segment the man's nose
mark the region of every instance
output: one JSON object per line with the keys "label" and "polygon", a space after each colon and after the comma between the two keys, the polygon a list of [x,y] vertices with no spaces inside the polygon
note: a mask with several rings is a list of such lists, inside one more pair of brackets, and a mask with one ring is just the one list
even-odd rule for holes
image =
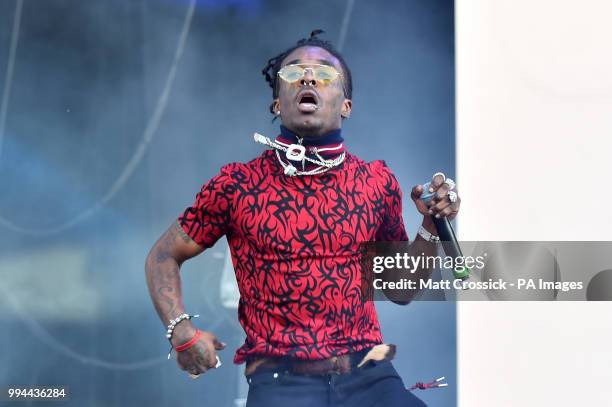
{"label": "man's nose", "polygon": [[314,74],[313,69],[309,68],[305,69],[305,70],[303,78],[299,81],[302,86],[316,86],[316,81],[314,77]]}

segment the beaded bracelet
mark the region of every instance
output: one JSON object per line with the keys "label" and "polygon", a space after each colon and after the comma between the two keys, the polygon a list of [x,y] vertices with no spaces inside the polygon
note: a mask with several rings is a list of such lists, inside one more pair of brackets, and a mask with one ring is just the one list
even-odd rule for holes
{"label": "beaded bracelet", "polygon": [[170,320],[170,323],[167,328],[167,332],[166,337],[169,341],[171,345],[168,355],[168,359],[170,359],[172,350],[174,348],[171,342],[171,341],[175,327],[181,322],[185,320],[190,320],[193,318],[199,318],[198,314],[194,315],[190,315],[186,313],[184,313],[180,315],[175,319]]}

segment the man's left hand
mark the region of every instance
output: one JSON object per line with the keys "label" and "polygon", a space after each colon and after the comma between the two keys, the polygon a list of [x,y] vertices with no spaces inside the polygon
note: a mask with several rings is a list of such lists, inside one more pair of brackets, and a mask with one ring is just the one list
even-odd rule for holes
{"label": "man's left hand", "polygon": [[436,173],[432,178],[430,185],[430,192],[435,194],[428,203],[420,198],[423,191],[423,185],[417,185],[412,188],[411,197],[415,203],[418,211],[425,216],[432,215],[439,218],[447,217],[450,220],[454,219],[458,213],[461,201],[454,182],[450,179],[446,179],[442,173]]}

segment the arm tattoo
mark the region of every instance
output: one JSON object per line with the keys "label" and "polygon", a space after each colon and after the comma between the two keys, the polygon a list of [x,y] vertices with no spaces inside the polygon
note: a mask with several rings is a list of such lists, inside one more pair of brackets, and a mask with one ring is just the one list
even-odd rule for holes
{"label": "arm tattoo", "polygon": [[182,238],[185,243],[187,243],[191,241],[192,239],[184,230],[177,220],[175,223],[175,225],[178,231],[178,233]]}
{"label": "arm tattoo", "polygon": [[182,300],[180,272],[179,264],[172,256],[172,247],[177,236],[181,236],[184,241],[186,235],[178,223],[174,223],[166,232],[155,245],[147,259],[145,267],[147,282],[150,294],[157,312],[164,324],[184,311]]}

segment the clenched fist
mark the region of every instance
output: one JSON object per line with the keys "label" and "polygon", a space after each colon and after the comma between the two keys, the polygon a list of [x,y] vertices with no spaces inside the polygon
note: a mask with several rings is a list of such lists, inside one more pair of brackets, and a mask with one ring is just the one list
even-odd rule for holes
{"label": "clenched fist", "polygon": [[[226,347],[226,344],[219,341],[214,334],[200,330],[201,334],[196,343],[184,351],[176,352],[177,362],[180,368],[188,373],[194,378],[217,366],[217,351],[222,350]],[[174,348],[187,342],[195,336],[197,330],[192,326],[185,325],[184,329],[178,331],[178,326],[172,338],[172,343]]]}

